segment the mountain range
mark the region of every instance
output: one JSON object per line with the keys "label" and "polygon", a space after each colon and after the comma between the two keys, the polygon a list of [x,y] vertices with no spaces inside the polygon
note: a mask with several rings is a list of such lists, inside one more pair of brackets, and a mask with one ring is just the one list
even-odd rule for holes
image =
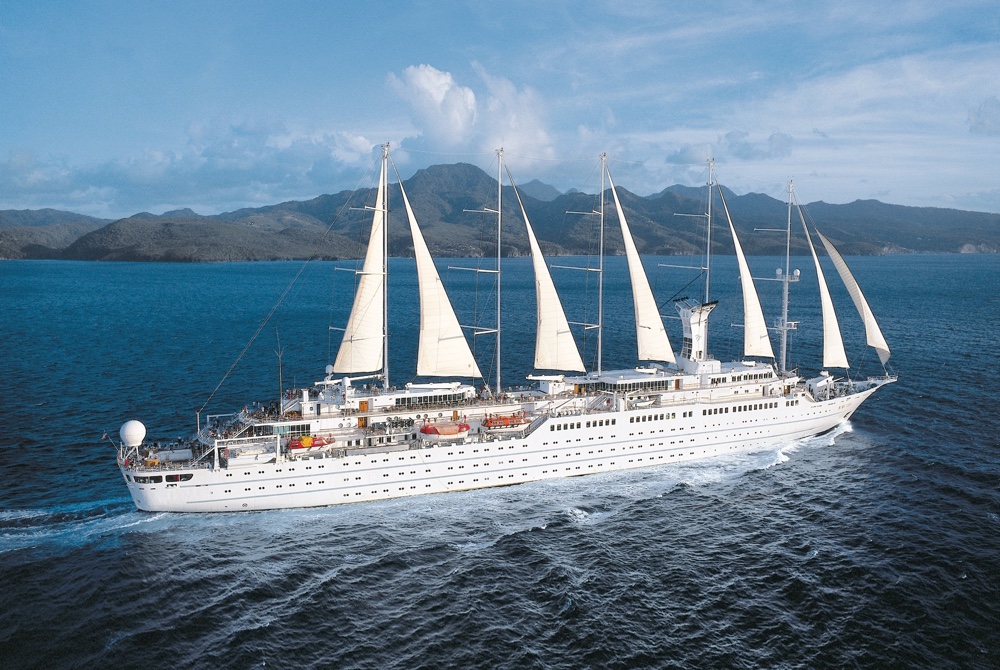
{"label": "mountain range", "polygon": [[[0,259],[49,259],[153,261],[211,261],[357,258],[363,253],[370,216],[363,208],[373,202],[373,188],[206,216],[184,209],[157,214],[141,213],[114,221],[50,209],[0,211]],[[803,206],[808,220],[816,224],[845,254],[866,255],[893,253],[997,253],[1000,249],[1000,214],[886,204],[873,199],[839,205],[817,202]],[[495,254],[495,214],[497,182],[477,166],[461,163],[424,168],[403,183],[432,254],[439,257],[464,257]],[[699,254],[704,252],[704,227],[689,215],[703,215],[707,202],[704,188],[672,186],[650,196],[635,195],[619,185],[618,192],[640,253],[660,255]],[[583,255],[597,252],[599,194],[563,193],[535,179],[517,189],[545,255]],[[762,194],[737,195],[725,189],[725,199],[747,254],[783,254],[784,235],[753,230],[785,227],[788,215],[787,203]],[[507,185],[503,190],[503,254],[527,255],[528,242],[514,190]],[[390,186],[390,254],[402,256],[413,255],[398,185]],[[621,253],[623,246],[612,203],[607,201],[606,253]],[[729,234],[713,234],[713,253],[733,253]],[[793,254],[808,253],[801,235],[793,238]]]}

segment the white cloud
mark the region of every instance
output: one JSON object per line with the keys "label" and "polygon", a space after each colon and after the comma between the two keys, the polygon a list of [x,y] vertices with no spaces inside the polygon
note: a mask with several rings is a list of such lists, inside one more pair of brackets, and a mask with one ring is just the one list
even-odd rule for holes
{"label": "white cloud", "polygon": [[480,64],[474,62],[473,67],[487,87],[486,103],[481,115],[480,125],[484,130],[477,139],[481,149],[486,151],[502,146],[511,148],[517,153],[526,157],[549,159],[555,157],[555,149],[544,118],[545,100],[529,87],[519,88],[508,79],[492,75]]}
{"label": "white cloud", "polygon": [[370,157],[372,149],[375,143],[363,136],[341,131],[330,136],[332,146],[331,153],[334,158],[346,164],[358,164]]}
{"label": "white cloud", "polygon": [[149,150],[95,165],[71,166],[59,161],[42,162],[26,151],[12,152],[7,162],[0,165],[0,182],[7,185],[0,208],[10,206],[51,207],[111,218],[124,216],[141,211],[159,212],[186,206],[204,214],[275,203],[291,199],[307,199],[345,187],[354,187],[360,170],[372,163],[373,144],[361,135],[344,132],[298,134],[280,124],[211,122],[189,125],[189,141],[180,151]]}
{"label": "white cloud", "polygon": [[749,140],[750,134],[745,131],[734,130],[726,133],[720,145],[731,155],[742,160],[755,160],[784,158],[790,155],[794,141],[792,137],[784,133],[772,133],[764,143],[754,143]]}
{"label": "white cloud", "polygon": [[[492,74],[483,65],[473,62],[471,67],[480,80],[472,85],[461,83],[449,72],[441,71],[427,64],[407,67],[399,75],[389,74],[388,84],[410,106],[420,139],[417,145],[489,155],[497,148],[503,147],[525,158],[551,159],[555,154],[554,141],[546,125],[545,112],[548,106],[546,99],[529,86],[519,87],[510,79]],[[481,90],[474,90],[473,85],[481,85]]]}
{"label": "white cloud", "polygon": [[713,150],[711,145],[706,143],[684,145],[673,151],[668,154],[665,159],[665,163],[680,165],[689,165],[704,164],[707,160],[713,156]]}
{"label": "white cloud", "polygon": [[473,132],[477,116],[477,103],[475,94],[470,88],[458,85],[450,73],[441,71],[428,64],[407,67],[398,78],[395,74],[389,74],[389,83],[412,107],[421,128],[429,139],[449,147],[462,144],[468,140]]}

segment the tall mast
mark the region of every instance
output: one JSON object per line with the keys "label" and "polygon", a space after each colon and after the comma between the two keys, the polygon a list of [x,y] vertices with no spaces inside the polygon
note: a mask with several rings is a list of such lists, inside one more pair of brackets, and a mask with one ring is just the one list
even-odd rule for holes
{"label": "tall mast", "polygon": [[[707,162],[709,168],[708,189],[707,228],[705,274],[706,272],[704,304],[707,304],[710,300],[711,245],[712,221],[713,190],[714,182],[714,158],[709,158]],[[707,333],[706,331],[705,351],[708,351],[707,340]]]}
{"label": "tall mast", "polygon": [[382,293],[383,301],[383,367],[382,371],[383,387],[385,391],[389,391],[389,353],[388,330],[388,205],[389,195],[387,170],[389,153],[389,144],[387,141],[382,148],[382,174],[386,175],[385,182],[382,186],[385,190],[382,203],[383,209],[382,243],[383,247],[383,265],[382,269],[383,277],[383,289]]}
{"label": "tall mast", "polygon": [[597,346],[597,374],[602,375],[602,363],[603,315],[603,286],[604,252],[605,206],[605,177],[607,173],[606,162],[606,153],[602,153],[600,157],[601,161],[601,196],[599,242],[599,268],[598,272],[599,280],[598,305]]}
{"label": "tall mast", "polygon": [[780,356],[780,367],[782,372],[787,371],[787,349],[788,331],[796,328],[797,323],[790,323],[788,319],[789,295],[789,283],[793,280],[790,271],[790,246],[792,211],[794,195],[794,185],[793,180],[789,180],[788,191],[788,209],[786,239],[786,263],[782,283],[783,289],[782,312],[778,327],[781,333]]}
{"label": "tall mast", "polygon": [[[709,173],[708,188],[708,201],[706,218],[707,224],[706,247],[705,278],[705,296],[703,304],[708,304],[710,300],[711,249],[712,232],[713,192],[713,185],[715,185],[714,170],[714,158],[708,158]],[[709,350],[708,338],[709,332],[707,324],[703,331],[703,351],[707,353]]]}
{"label": "tall mast", "polygon": [[501,235],[502,213],[502,182],[503,160],[503,147],[497,149],[498,161],[498,171],[497,182],[498,186],[497,229],[496,252],[497,250],[496,267],[496,360],[497,365],[496,378],[496,395],[498,399],[501,393],[501,290]]}

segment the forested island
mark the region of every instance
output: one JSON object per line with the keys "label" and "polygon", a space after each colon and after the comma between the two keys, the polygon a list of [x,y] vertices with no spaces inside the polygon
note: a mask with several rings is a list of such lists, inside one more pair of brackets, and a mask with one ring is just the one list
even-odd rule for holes
{"label": "forested island", "polygon": [[[141,213],[115,221],[50,209],[0,211],[0,259],[40,259],[192,262],[356,258],[363,252],[368,215],[358,209],[370,199],[368,191],[320,195],[313,199],[204,216],[187,209],[159,214]],[[860,200],[847,204],[810,203],[804,207],[808,216],[847,255],[874,255],[894,253],[997,253],[1000,249],[1000,214],[887,204],[874,200]],[[438,258],[495,255],[494,218],[468,212],[496,204],[496,181],[477,166],[462,163],[433,166],[419,171],[403,183],[432,253]],[[639,196],[619,186],[619,193],[640,253],[648,255],[683,255],[704,253],[704,229],[682,214],[703,214],[706,206],[705,188],[673,186],[653,195]],[[562,193],[536,180],[519,189],[529,216],[546,256],[596,254],[596,217],[568,213],[594,210],[598,196],[579,192]],[[748,254],[783,254],[784,237],[768,234],[753,234],[753,229],[783,227],[787,221],[787,203],[756,192],[739,196],[726,191],[727,204]],[[508,185],[504,193],[504,255],[528,255],[528,243],[515,195]],[[398,186],[390,187],[390,210],[399,223],[390,228],[390,255],[413,255]],[[606,253],[621,253],[622,242],[616,225],[607,226]],[[726,234],[713,238],[714,253],[732,253],[732,244]],[[793,254],[807,253],[803,240],[793,241]]]}

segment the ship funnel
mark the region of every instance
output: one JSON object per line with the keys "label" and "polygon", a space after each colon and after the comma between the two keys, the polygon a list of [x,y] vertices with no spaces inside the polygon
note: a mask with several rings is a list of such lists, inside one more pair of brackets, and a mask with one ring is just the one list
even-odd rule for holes
{"label": "ship funnel", "polygon": [[681,358],[697,362],[707,360],[708,319],[709,313],[718,305],[715,301],[704,304],[700,304],[687,301],[679,301],[675,305],[680,315],[683,327],[683,340]]}

